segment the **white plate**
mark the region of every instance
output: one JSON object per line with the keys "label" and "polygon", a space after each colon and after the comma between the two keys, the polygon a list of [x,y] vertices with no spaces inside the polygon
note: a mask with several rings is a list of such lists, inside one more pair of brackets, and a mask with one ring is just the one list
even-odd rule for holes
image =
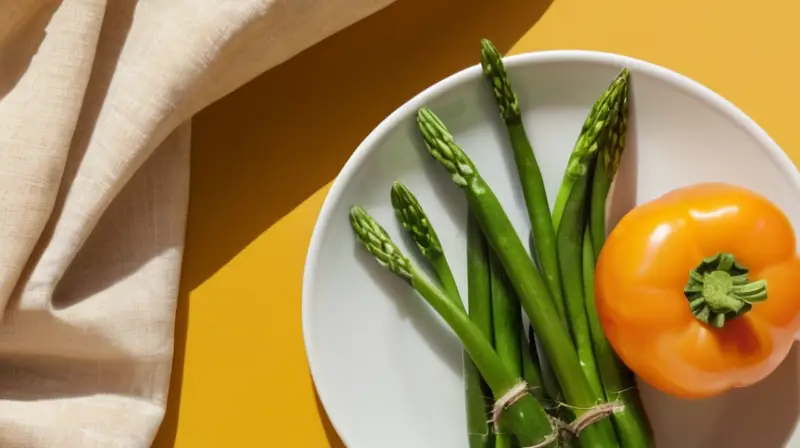
{"label": "white plate", "polygon": [[[500,199],[521,235],[527,235],[529,227],[510,148],[492,96],[477,65],[435,84],[390,115],[360,145],[333,184],[314,231],[307,260],[303,288],[303,326],[308,359],[321,401],[341,438],[349,448],[466,448],[460,343],[425,303],[405,284],[383,268],[357,243],[348,220],[348,207],[358,203],[374,216],[413,259],[422,261],[394,218],[389,193],[392,182],[400,179],[417,195],[439,234],[461,288],[465,291],[465,199],[441,166],[427,153],[416,129],[414,114],[423,104],[432,108],[450,129]],[[617,55],[578,51],[553,51],[507,57],[508,74],[519,95],[524,118],[553,204],[570,149],[592,104],[623,66],[631,70],[631,123],[627,150],[611,201],[611,225],[629,208],[677,187],[700,181],[725,181],[748,187],[768,196],[787,212],[795,227],[800,229],[800,178],[788,157],[756,124],[729,102],[693,81],[661,67]],[[643,387],[648,412],[653,420],[659,447],[774,447],[800,444],[800,434],[793,436],[800,407],[800,380],[797,355],[794,351],[778,371],[756,386],[703,402],[680,402]]]}

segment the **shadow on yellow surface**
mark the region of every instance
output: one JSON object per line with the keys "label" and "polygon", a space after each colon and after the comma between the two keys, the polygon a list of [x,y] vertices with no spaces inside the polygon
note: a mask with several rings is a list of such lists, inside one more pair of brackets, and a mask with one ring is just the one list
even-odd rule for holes
{"label": "shadow on yellow surface", "polygon": [[261,76],[199,114],[193,122],[192,207],[189,218],[189,246],[197,236],[205,242],[213,235],[214,246],[203,245],[203,257],[193,257],[187,270],[191,282],[203,281],[256,237],[313,193],[333,179],[361,140],[386,116],[415,94],[444,77],[479,61],[479,38],[488,36],[502,51],[507,51],[542,15],[548,3],[535,0],[484,2],[401,0],[384,10],[325,41]]}
{"label": "shadow on yellow surface", "polygon": [[[549,0],[447,1],[399,0],[393,5],[324,41],[256,79],[203,111],[193,120],[191,198],[182,281],[176,329],[175,361],[167,413],[154,445],[162,448],[175,446],[181,398],[190,293],[258,237],[315,192],[330,182],[362,139],[389,113],[426,87],[456,71],[479,62],[479,38],[488,37],[504,52],[535,24],[549,6]],[[278,428],[298,428],[311,422],[281,421],[277,410],[264,424]],[[342,446],[330,424],[323,416],[322,423],[331,446]],[[270,351],[270,344],[282,343],[264,340],[252,344]],[[284,318],[300,321],[299,306],[292,307],[298,314]],[[299,295],[281,299],[299,302]],[[294,366],[295,370],[307,372],[307,367]],[[207,387],[221,388],[224,384],[211,384]],[[263,408],[277,408],[265,402]],[[221,412],[238,412],[232,408]],[[320,415],[324,415],[318,401]]]}

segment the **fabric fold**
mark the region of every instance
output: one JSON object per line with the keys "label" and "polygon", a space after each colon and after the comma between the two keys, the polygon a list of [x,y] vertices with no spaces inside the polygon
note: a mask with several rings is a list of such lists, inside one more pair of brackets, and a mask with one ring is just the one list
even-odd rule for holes
{"label": "fabric fold", "polygon": [[244,0],[233,2],[209,2],[197,0],[71,0],[36,2],[17,0],[0,5],[0,200],[0,400],[0,447],[149,447],[164,415],[172,361],[174,323],[189,195],[191,117],[201,109],[262,73],[333,33],[387,5],[392,0]]}

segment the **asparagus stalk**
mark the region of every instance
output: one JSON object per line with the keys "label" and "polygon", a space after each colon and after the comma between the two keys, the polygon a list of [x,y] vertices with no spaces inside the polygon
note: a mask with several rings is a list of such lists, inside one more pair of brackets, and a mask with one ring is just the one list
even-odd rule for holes
{"label": "asparagus stalk", "polygon": [[594,273],[596,261],[605,241],[605,207],[610,185],[618,170],[619,162],[625,149],[628,112],[627,91],[622,98],[620,119],[605,145],[599,152],[594,172],[590,208],[590,222],[584,234],[583,251],[583,273],[586,307],[594,352],[605,394],[609,401],[618,401],[625,405],[624,411],[614,414],[613,419],[622,448],[652,446],[653,442],[651,429],[640,399],[633,375],[616,355],[605,336],[597,311],[594,293]]}
{"label": "asparagus stalk", "polygon": [[[543,387],[543,380],[539,364],[538,357],[534,357],[522,328],[522,314],[519,301],[515,295],[513,289],[509,284],[499,260],[493,252],[490,256],[491,282],[491,298],[495,349],[502,360],[513,370],[522,375],[529,387],[532,395],[542,404],[552,404]],[[515,447],[513,437],[508,434],[497,434],[495,448]]]}
{"label": "asparagus stalk", "polygon": [[[568,331],[561,320],[545,283],[493,191],[480,175],[471,160],[454,141],[452,136],[441,121],[428,108],[422,108],[417,115],[418,126],[431,155],[446,168],[455,184],[464,190],[470,209],[478,220],[491,247],[497,255],[516,292],[523,307],[540,337],[547,356],[551,362],[568,404],[574,407],[576,414],[581,415],[596,404],[596,398],[587,380],[582,373],[575,349],[572,345]],[[616,445],[615,436],[610,422],[602,420],[584,429],[579,440],[583,446],[601,446],[612,447]]]}
{"label": "asparagus stalk", "polygon": [[[494,340],[495,350],[500,358],[515,375],[523,376],[522,353],[522,337],[521,328],[522,320],[520,304],[511,291],[501,264],[494,253],[490,253],[491,293]],[[496,434],[496,448],[511,448],[514,441],[512,434]]]}
{"label": "asparagus stalk", "polygon": [[[603,125],[591,129],[594,135],[592,150],[572,154],[569,166],[581,168],[566,173],[562,190],[570,193],[560,210],[564,218],[557,227],[557,245],[558,257],[561,268],[565,300],[573,337],[582,369],[598,402],[607,400],[595,357],[586,302],[584,276],[582,265],[583,259],[584,231],[588,218],[588,200],[591,196],[592,175],[598,152],[604,148],[617,129],[626,92],[626,80],[614,95],[604,94],[601,98],[606,98],[606,103],[592,110],[608,111],[600,117],[590,117],[587,121],[594,121]],[[575,148],[583,147],[581,135]],[[612,83],[611,92],[615,91]]]}
{"label": "asparagus stalk", "polygon": [[[351,224],[358,238],[368,251],[373,254],[379,263],[410,284],[429,305],[437,312],[456,334],[495,396],[499,398],[514,388],[520,380],[500,359],[478,326],[472,322],[464,309],[424,275],[401,251],[393,242],[386,231],[362,208],[355,206],[350,211]],[[500,427],[517,435],[519,442],[525,446],[538,444],[548,439],[553,430],[546,414],[541,406],[532,395],[525,395],[502,413]]]}
{"label": "asparagus stalk", "polygon": [[621,96],[621,108],[617,125],[608,137],[607,144],[599,151],[593,177],[592,190],[590,206],[590,221],[589,226],[593,247],[594,259],[598,258],[606,237],[605,221],[606,217],[606,201],[611,184],[617,173],[622,155],[624,151],[627,139],[628,105],[628,83],[624,84]]}
{"label": "asparagus stalk", "polygon": [[[520,182],[532,230],[530,241],[530,246],[535,265],[543,273],[559,314],[565,325],[569,329],[560,281],[560,271],[557,259],[555,231],[551,218],[548,200],[541,172],[522,120],[517,94],[513,89],[506,72],[502,57],[494,45],[487,39],[482,39],[481,44],[481,62],[484,74],[493,91],[500,115],[505,125],[514,156]],[[545,356],[540,366],[544,384],[554,399],[560,400],[560,392],[556,378],[548,361]],[[535,332],[530,325],[530,346],[535,351]]]}
{"label": "asparagus stalk", "polygon": [[541,371],[541,367],[538,356],[531,342],[526,338],[525,334],[521,330],[520,335],[520,342],[522,357],[522,367],[523,377],[530,388],[531,392],[535,398],[547,408],[553,404],[544,386],[543,376]]}
{"label": "asparagus stalk", "polygon": [[541,172],[523,123],[517,96],[510,83],[500,54],[494,45],[484,38],[481,42],[481,62],[484,74],[491,86],[502,118],[504,122],[513,152],[520,182],[530,222],[538,260],[559,314],[566,324],[566,313],[560,281],[560,268],[557,260],[555,231],[550,215],[550,208]]}
{"label": "asparagus stalk", "polygon": [[541,356],[539,351],[543,352],[544,350],[540,342],[540,338],[536,334],[531,324],[528,328],[530,354],[531,358],[539,368],[541,376],[541,382],[544,392],[545,400],[550,400],[553,405],[563,401],[563,394],[557,380],[555,373],[546,356]]}
{"label": "asparagus stalk", "polygon": [[606,401],[593,352],[585,302],[583,278],[581,270],[583,233],[585,218],[585,206],[591,172],[585,169],[585,174],[576,179],[569,198],[564,209],[564,213],[567,218],[563,220],[557,232],[558,252],[558,257],[561,268],[566,307],[581,368],[591,387],[595,400],[599,402]]}
{"label": "asparagus stalk", "polygon": [[[391,188],[391,201],[398,220],[411,237],[424,257],[428,260],[448,296],[453,299],[458,306],[464,308],[453,274],[437,234],[425,212],[417,199],[406,186],[396,181]],[[492,335],[490,283],[487,247],[479,228],[476,233],[474,229],[468,230],[468,285],[469,315],[472,320],[481,330],[484,336],[491,342]],[[468,439],[471,448],[489,448],[493,446],[494,435],[489,424],[489,404],[485,398],[490,395],[488,389],[473,361],[466,355],[463,359]]]}
{"label": "asparagus stalk", "polygon": [[[546,356],[540,356],[539,351],[543,350],[540,343],[533,326],[529,324],[528,326],[529,342],[531,357],[534,358],[541,374],[541,379],[545,394],[554,404],[562,401],[563,397],[556,376],[550,363]],[[530,249],[535,267],[541,272],[542,268],[538,258],[536,245],[531,232],[529,240]],[[565,322],[565,326],[569,328],[568,322]]]}
{"label": "asparagus stalk", "polygon": [[522,317],[519,302],[512,292],[500,261],[495,254],[491,252],[490,257],[491,287],[491,295],[494,341],[495,349],[498,355],[510,369],[519,375],[522,376],[521,329]]}
{"label": "asparagus stalk", "polygon": [[447,260],[440,241],[424,210],[416,198],[406,186],[399,182],[394,182],[391,191],[391,201],[398,220],[411,237],[424,257],[429,261],[448,296],[454,299],[459,306],[463,307],[463,305],[453,273]]}
{"label": "asparagus stalk", "polygon": [[[493,330],[492,321],[489,256],[488,244],[478,224],[470,213],[467,223],[467,264],[468,286],[468,306],[470,319],[479,329],[487,341],[492,341]],[[491,430],[488,418],[490,405],[485,398],[491,395],[488,387],[474,363],[469,356],[464,356],[464,366],[468,438],[470,448],[490,448],[494,446],[494,435]]]}
{"label": "asparagus stalk", "polygon": [[611,108],[619,102],[619,98],[627,92],[626,88],[629,76],[627,69],[623,69],[608,88],[594,104],[584,124],[568,161],[566,171],[555,202],[552,216],[554,228],[557,232],[564,213],[564,209],[577,180],[585,176],[596,153],[609,133],[609,119],[613,119],[615,115],[610,113]]}

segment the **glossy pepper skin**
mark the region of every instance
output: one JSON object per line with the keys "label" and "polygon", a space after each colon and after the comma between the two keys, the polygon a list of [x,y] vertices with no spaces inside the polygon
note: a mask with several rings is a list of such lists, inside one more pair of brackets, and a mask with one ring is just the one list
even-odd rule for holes
{"label": "glossy pepper skin", "polygon": [[765,198],[747,189],[720,183],[703,183],[675,190],[636,208],[623,217],[610,234],[598,260],[595,284],[597,307],[605,333],[620,358],[643,380],[665,393],[684,398],[704,398],[758,382],[774,370],[788,354],[800,325],[800,267],[793,228],[784,213]]}

